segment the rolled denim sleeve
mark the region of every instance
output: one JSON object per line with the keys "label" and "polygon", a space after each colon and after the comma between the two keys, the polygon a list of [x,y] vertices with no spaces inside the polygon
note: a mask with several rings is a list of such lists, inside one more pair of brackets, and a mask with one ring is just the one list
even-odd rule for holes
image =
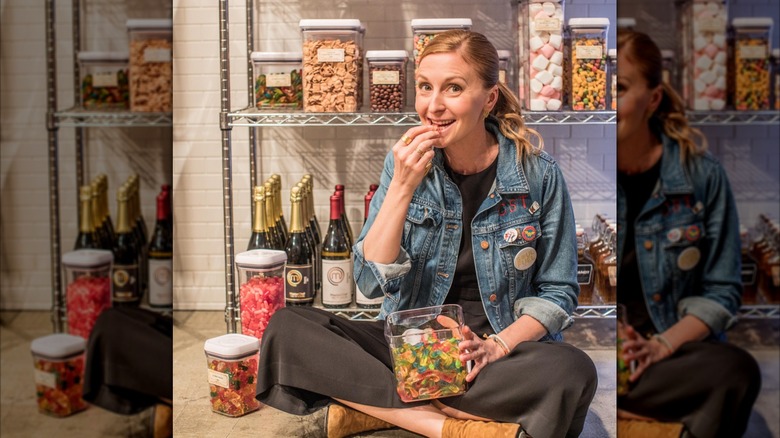
{"label": "rolled denim sleeve", "polygon": [[707,325],[713,333],[720,333],[725,331],[737,322],[737,318],[727,309],[722,305],[716,301],[708,298],[694,296],[681,299],[678,305],[678,311],[679,319],[689,314],[695,316]]}

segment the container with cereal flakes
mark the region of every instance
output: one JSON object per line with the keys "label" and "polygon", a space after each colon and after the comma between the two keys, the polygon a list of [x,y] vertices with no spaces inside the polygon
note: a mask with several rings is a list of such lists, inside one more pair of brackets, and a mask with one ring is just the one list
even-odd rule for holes
{"label": "container with cereal flakes", "polygon": [[39,412],[58,417],[65,417],[84,410],[88,405],[82,398],[85,361],[86,338],[65,334],[53,334],[38,338],[32,341],[30,347],[34,362],[34,377],[36,388],[36,397]]}
{"label": "container with cereal flakes", "polygon": [[371,112],[402,112],[406,102],[407,70],[408,53],[404,50],[378,50],[365,52],[368,66],[368,73],[370,106]]}
{"label": "container with cereal flakes", "polygon": [[253,66],[255,106],[260,110],[299,110],[303,108],[302,61],[302,52],[252,52],[250,56]]}
{"label": "container with cereal flakes", "polygon": [[232,417],[241,416],[259,409],[260,405],[259,401],[255,399],[257,382],[260,342],[257,338],[241,334],[227,334],[206,340],[204,347],[208,368],[208,380],[210,391],[210,400],[213,412]]}
{"label": "container with cereal flakes", "polygon": [[78,53],[81,86],[80,90],[81,106],[86,109],[109,110],[128,110],[129,104],[128,61],[129,57],[127,52],[87,52],[83,51]]}
{"label": "container with cereal flakes", "polygon": [[415,70],[419,64],[420,55],[428,44],[438,34],[450,30],[457,29],[470,30],[472,26],[472,20],[469,18],[448,18],[446,19],[411,19],[411,25],[413,36],[413,55],[415,62]]}
{"label": "container with cereal flakes", "polygon": [[564,0],[543,2],[530,0],[520,0],[518,13],[519,45],[519,93],[524,109],[534,111],[557,111],[562,109],[565,91],[564,84]]}
{"label": "container with cereal flakes", "polygon": [[112,289],[111,272],[113,260],[113,254],[110,250],[87,249],[80,249],[63,254],[62,259],[66,288],[66,311],[69,333],[87,339],[98,317],[103,311],[111,306]]}
{"label": "container with cereal flakes", "polygon": [[130,44],[130,70],[129,74],[130,106],[131,111],[148,112],[168,112],[172,110],[172,19],[132,19],[127,21]]}
{"label": "container with cereal flakes", "polygon": [[359,107],[358,100],[361,94],[359,92],[362,57],[359,42],[360,21],[356,19],[302,19],[299,23],[302,32],[303,42],[303,107],[305,112],[355,112]]}
{"label": "container with cereal flakes", "polygon": [[270,319],[277,310],[285,306],[284,285],[284,271],[287,258],[285,251],[277,250],[258,249],[237,253],[235,260],[238,275],[241,330],[243,334],[261,339]]}
{"label": "container with cereal flakes", "polygon": [[769,17],[752,17],[750,18],[736,18],[732,19],[733,37],[732,63],[731,67],[733,82],[731,87],[733,107],[737,110],[771,110],[770,96],[771,92],[770,49],[771,33],[774,21]]}
{"label": "container with cereal flakes", "polygon": [[607,34],[610,21],[606,18],[573,18],[569,20],[570,38],[570,57],[571,61],[570,76],[568,80],[571,110],[578,111],[606,110],[607,80]]}

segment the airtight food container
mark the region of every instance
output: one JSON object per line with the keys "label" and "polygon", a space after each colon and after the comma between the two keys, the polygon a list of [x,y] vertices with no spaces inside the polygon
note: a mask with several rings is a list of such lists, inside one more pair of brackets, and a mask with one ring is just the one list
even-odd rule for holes
{"label": "airtight food container", "polygon": [[519,5],[518,18],[519,40],[519,95],[525,109],[533,111],[561,111],[564,100],[564,58],[564,0],[543,2],[528,0],[520,0]]}
{"label": "airtight food container", "polygon": [[63,254],[62,259],[66,288],[66,312],[69,334],[88,339],[94,325],[99,315],[112,304],[112,290],[111,271],[113,260],[113,253],[107,250],[87,249],[80,249]]}
{"label": "airtight food container", "polygon": [[405,50],[374,50],[365,52],[368,66],[368,72],[370,107],[372,112],[402,112],[405,105],[407,94],[407,77],[406,73],[408,54]]}
{"label": "airtight food container", "polygon": [[411,25],[413,36],[413,55],[415,62],[415,70],[419,64],[420,56],[425,48],[436,35],[446,31],[455,29],[470,30],[472,26],[472,20],[469,18],[448,18],[446,19],[411,19]]}
{"label": "airtight food container", "polygon": [[770,42],[773,20],[769,17],[752,17],[750,18],[736,18],[732,19],[733,37],[733,63],[731,68],[733,73],[732,99],[735,110],[769,110],[771,106],[770,96],[771,92],[771,81]]}
{"label": "airtight food container", "polygon": [[209,339],[205,343],[204,348],[207,359],[211,407],[213,411],[231,417],[241,416],[259,409],[260,403],[255,399],[257,382],[260,341],[254,337],[241,334],[228,334]]}
{"label": "airtight food container", "polygon": [[36,388],[36,397],[39,412],[58,417],[65,417],[86,409],[87,403],[82,399],[85,358],[86,340],[82,337],[65,334],[52,334],[32,340],[31,351],[34,362],[34,377]]}
{"label": "airtight food container", "polygon": [[607,80],[607,34],[610,21],[606,18],[571,18],[569,22],[571,45],[570,55],[571,61],[569,84],[571,109],[576,111],[583,110],[606,110]]}
{"label": "airtight food container", "polygon": [[617,106],[617,49],[608,49],[608,73],[609,87],[608,87],[610,91],[608,96],[609,100],[609,108],[612,110],[616,110]]}
{"label": "airtight food container", "polygon": [[252,52],[250,56],[253,66],[253,76],[255,104],[259,110],[299,110],[303,108],[302,61],[302,52]]}
{"label": "airtight food container", "polygon": [[130,71],[129,75],[130,107],[131,111],[152,112],[168,112],[172,110],[172,19],[132,19],[127,21],[127,27],[130,43]]}
{"label": "airtight food container", "polygon": [[79,64],[81,86],[80,93],[82,107],[86,109],[110,109],[125,110],[129,108],[128,60],[129,56],[127,52],[79,52],[77,56]]}
{"label": "airtight food container", "polygon": [[303,44],[303,107],[305,112],[356,112],[359,106],[361,65],[362,61],[359,32],[361,26],[360,19],[302,19],[299,23],[302,32]]}
{"label": "airtight food container", "polygon": [[665,49],[660,51],[662,59],[662,81],[670,85],[674,90],[678,91],[679,89],[677,85],[677,77],[676,58],[674,50]]}
{"label": "airtight food container", "polygon": [[395,312],[388,315],[385,325],[385,335],[389,342],[397,386],[397,392],[402,401],[409,402],[447,397],[462,394],[466,389],[467,365],[460,360],[458,346],[462,338],[463,319],[462,308],[458,305],[443,305]]}
{"label": "airtight food container", "polygon": [[284,271],[287,258],[285,251],[275,250],[260,249],[247,251],[237,254],[235,260],[238,276],[241,326],[242,333],[260,339],[268,324],[272,315],[279,309],[285,306],[284,289]]}
{"label": "airtight food container", "polygon": [[618,17],[616,21],[616,25],[618,30],[624,30],[633,31],[636,27],[636,19],[632,17]]}
{"label": "airtight food container", "polygon": [[505,85],[511,90],[515,91],[514,86],[513,78],[514,76],[512,68],[512,56],[511,51],[507,50],[499,49],[497,51],[499,62],[499,76],[498,80]]}

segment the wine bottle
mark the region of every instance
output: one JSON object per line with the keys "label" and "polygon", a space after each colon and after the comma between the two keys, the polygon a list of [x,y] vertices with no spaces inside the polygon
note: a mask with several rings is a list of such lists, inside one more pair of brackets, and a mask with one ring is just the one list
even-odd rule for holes
{"label": "wine bottle", "polygon": [[303,222],[302,199],[299,188],[295,185],[291,190],[291,221],[290,236],[284,249],[287,254],[287,263],[285,267],[285,297],[287,306],[311,306],[315,295],[313,273],[313,252],[308,243]]}
{"label": "wine bottle", "polygon": [[322,244],[322,270],[323,274],[322,295],[322,305],[327,308],[341,308],[350,306],[352,302],[352,252],[340,223],[341,218],[340,199],[336,196],[330,196],[330,222]]}
{"label": "wine bottle", "polygon": [[263,186],[265,208],[268,230],[268,234],[273,246],[273,249],[284,250],[285,246],[285,243],[279,233],[274,220],[274,193],[271,186],[268,182],[264,182]]}
{"label": "wine bottle", "polygon": [[105,230],[105,233],[108,237],[111,245],[108,249],[112,249],[115,244],[116,235],[110,213],[108,197],[108,177],[104,174],[98,175],[100,191],[100,202],[102,214],[102,223]]}
{"label": "wine bottle", "polygon": [[302,197],[302,201],[303,223],[309,243],[313,250],[314,273],[315,291],[320,292],[322,288],[321,255],[321,242],[319,241],[319,237],[315,237],[313,228],[309,219],[310,215],[308,206],[309,204],[309,195],[303,182],[299,182],[295,185],[298,187]]}
{"label": "wine bottle", "polygon": [[93,179],[90,183],[90,211],[92,218],[93,227],[98,243],[99,249],[105,249],[110,251],[113,247],[113,243],[109,241],[109,238],[103,225],[103,219],[100,207],[100,191],[98,179]]}
{"label": "wine bottle", "polygon": [[139,275],[141,291],[142,296],[148,289],[148,277],[149,273],[148,258],[148,248],[147,243],[149,240],[147,227],[141,211],[140,198],[140,188],[138,174],[132,174],[130,178],[131,188],[129,200],[132,213],[130,217],[131,227],[137,229],[139,258]]}
{"label": "wine bottle", "polygon": [[[357,307],[363,309],[376,309],[381,307],[384,297],[382,296],[375,298],[368,298],[355,285],[356,288],[355,299]],[[364,198],[364,220],[363,227],[365,227],[369,214],[370,208],[370,204],[374,194],[374,191],[379,187],[371,184],[369,191]]]}
{"label": "wine bottle", "polygon": [[281,176],[277,174],[273,174],[269,177],[272,181],[275,192],[275,201],[276,213],[278,214],[280,229],[284,237],[285,242],[289,234],[289,229],[283,214],[282,201]]}
{"label": "wine bottle", "polygon": [[255,186],[253,189],[253,199],[254,215],[252,229],[252,233],[247,247],[247,251],[255,249],[275,249],[268,233],[268,227],[266,222],[264,186]]}
{"label": "wine bottle", "polygon": [[149,305],[153,307],[166,308],[172,308],[172,267],[173,237],[169,225],[171,216],[170,193],[163,189],[157,197],[156,224],[148,248],[148,258],[149,268],[148,289],[149,293],[148,297]]}
{"label": "wine bottle", "polygon": [[345,201],[345,186],[340,184],[335,186],[336,193],[340,193],[342,201],[342,221],[344,224],[350,246],[354,245],[354,238],[351,226],[349,222],[348,218],[346,214]]}
{"label": "wine bottle", "polygon": [[74,246],[74,250],[81,249],[100,249],[100,241],[95,231],[93,219],[91,199],[91,186],[85,185],[80,187],[79,194],[80,211],[79,216],[79,232]]}
{"label": "wine bottle", "polygon": [[130,209],[130,204],[126,187],[122,186],[117,193],[118,212],[117,227],[116,231],[117,235],[116,243],[113,249],[114,261],[112,268],[113,296],[113,305],[138,305],[141,295],[139,272],[139,252],[131,226]]}
{"label": "wine bottle", "polygon": [[314,207],[313,192],[313,177],[309,174],[305,174],[302,179],[307,186],[307,190],[309,194],[309,205],[311,217],[310,220],[314,230],[318,241],[322,235],[322,231],[320,227],[319,222],[316,216],[316,212]]}

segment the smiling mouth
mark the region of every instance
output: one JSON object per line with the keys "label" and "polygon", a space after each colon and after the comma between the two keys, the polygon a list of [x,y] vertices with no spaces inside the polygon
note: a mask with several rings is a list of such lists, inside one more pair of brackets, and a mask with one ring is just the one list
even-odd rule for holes
{"label": "smiling mouth", "polygon": [[439,121],[428,119],[431,125],[436,126],[437,130],[441,131],[445,129],[455,122],[453,121],[455,120],[443,120]]}

